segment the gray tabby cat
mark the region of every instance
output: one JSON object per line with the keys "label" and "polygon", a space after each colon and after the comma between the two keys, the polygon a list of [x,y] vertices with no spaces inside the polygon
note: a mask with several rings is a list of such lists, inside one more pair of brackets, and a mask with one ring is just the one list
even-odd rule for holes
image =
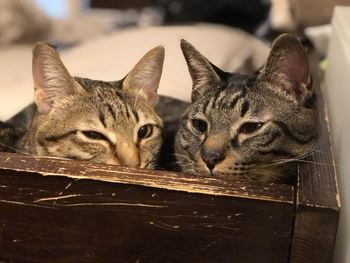
{"label": "gray tabby cat", "polygon": [[277,182],[286,181],[288,166],[289,161],[301,158],[309,154],[312,150],[318,136],[318,115],[315,103],[315,97],[309,72],[307,57],[301,44],[297,39],[289,35],[282,35],[274,41],[266,64],[262,70],[254,76],[248,76],[228,73],[221,70],[211,63],[190,44],[182,39],[181,46],[193,81],[192,104],[184,115],[176,139],[175,148],[177,161],[182,171],[188,173],[221,177],[230,177],[269,182]]}
{"label": "gray tabby cat", "polygon": [[51,156],[90,161],[99,163],[120,164],[132,167],[153,167],[157,157],[162,141],[161,135],[162,121],[159,116],[155,113],[154,108],[158,100],[157,91],[162,71],[164,56],[164,48],[159,46],[149,51],[128,74],[125,78],[119,81],[106,82],[71,76],[63,64],[55,50],[45,43],[39,43],[34,46],[33,58],[34,99],[37,109],[30,127],[17,146],[21,152],[43,156]]}

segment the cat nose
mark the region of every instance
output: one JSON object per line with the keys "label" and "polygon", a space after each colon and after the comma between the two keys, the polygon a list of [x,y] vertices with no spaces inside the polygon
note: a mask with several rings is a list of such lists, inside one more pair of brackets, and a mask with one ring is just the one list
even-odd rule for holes
{"label": "cat nose", "polygon": [[136,168],[140,167],[140,160],[138,150],[135,145],[131,144],[124,143],[120,143],[117,147],[116,155],[120,163],[123,165],[131,167]]}
{"label": "cat nose", "polygon": [[136,156],[131,156],[129,155],[125,157],[124,156],[121,158],[122,162],[123,165],[134,168],[138,168],[140,167],[140,163],[139,158],[135,155]]}
{"label": "cat nose", "polygon": [[202,148],[201,152],[201,156],[202,158],[206,164],[209,170],[212,170],[216,165],[218,163],[224,159],[225,158],[224,151],[223,151],[220,149],[211,148],[205,149],[207,148]]}

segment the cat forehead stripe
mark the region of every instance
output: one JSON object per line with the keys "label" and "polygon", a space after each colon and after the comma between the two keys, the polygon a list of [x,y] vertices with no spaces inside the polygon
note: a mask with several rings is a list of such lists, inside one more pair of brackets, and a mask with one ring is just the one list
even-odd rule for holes
{"label": "cat forehead stripe", "polygon": [[215,101],[214,108],[218,108],[222,105],[222,101],[225,96],[227,96],[227,91],[225,90],[219,90],[221,91],[217,93],[219,94],[216,94],[214,101]]}
{"label": "cat forehead stripe", "polygon": [[232,90],[224,89],[225,90],[221,90],[211,98],[206,108],[205,107],[206,113],[212,109],[212,108],[217,109],[221,109],[226,108],[233,109],[236,105],[238,100],[243,97],[245,93],[241,90],[238,90],[232,93]]}
{"label": "cat forehead stripe", "polygon": [[105,104],[107,105],[107,109],[110,114],[115,121],[116,119],[116,114],[112,107],[109,103]]}
{"label": "cat forehead stripe", "polygon": [[242,98],[243,96],[244,98],[245,93],[241,90],[237,92],[226,98],[225,102],[224,102],[226,105],[226,107],[233,108],[237,105],[238,100]]}
{"label": "cat forehead stripe", "polygon": [[207,106],[204,110],[205,115],[207,115],[212,109],[214,105],[215,101],[214,102],[215,97],[210,97],[209,102],[207,105]]}
{"label": "cat forehead stripe", "polygon": [[100,110],[98,114],[99,116],[100,121],[105,128],[107,127],[105,120],[105,116],[103,112]]}
{"label": "cat forehead stripe", "polygon": [[134,116],[137,123],[139,122],[139,116],[137,112],[138,111],[132,110],[132,112]]}
{"label": "cat forehead stripe", "polygon": [[242,104],[242,107],[240,112],[240,116],[243,117],[245,115],[249,108],[249,103],[248,101],[244,101]]}

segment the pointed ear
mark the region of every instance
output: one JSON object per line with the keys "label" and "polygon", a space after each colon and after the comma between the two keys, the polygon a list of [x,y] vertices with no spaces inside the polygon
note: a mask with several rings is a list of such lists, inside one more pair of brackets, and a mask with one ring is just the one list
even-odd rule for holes
{"label": "pointed ear", "polygon": [[267,62],[262,72],[262,77],[269,82],[269,87],[279,94],[292,101],[299,103],[304,103],[313,95],[312,86],[312,80],[309,71],[307,56],[300,42],[293,36],[286,34],[282,34],[273,42]]}
{"label": "pointed ear", "polygon": [[143,93],[146,99],[153,107],[157,104],[158,100],[158,96],[157,92],[162,72],[164,60],[164,47],[160,46],[157,46],[145,54],[128,74],[123,82],[122,88],[125,90],[141,90]]}
{"label": "pointed ear", "polygon": [[46,43],[42,42],[39,42],[34,45],[33,54],[32,67],[34,86],[35,91],[34,96],[34,100],[39,112],[46,114],[51,110],[56,101],[70,95],[82,90],[83,89],[71,76],[62,62],[55,50]]}
{"label": "pointed ear", "polygon": [[191,98],[193,102],[205,93],[212,88],[215,88],[223,83],[222,77],[226,74],[224,72],[214,65],[207,59],[186,40],[182,39],[181,42],[181,48],[187,64],[189,72],[191,76],[193,84],[192,87],[192,94]]}

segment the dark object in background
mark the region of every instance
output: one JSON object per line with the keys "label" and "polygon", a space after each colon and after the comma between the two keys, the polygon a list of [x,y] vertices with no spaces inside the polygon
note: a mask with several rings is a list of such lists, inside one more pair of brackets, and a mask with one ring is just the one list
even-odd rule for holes
{"label": "dark object in background", "polygon": [[16,143],[22,135],[25,132],[21,130],[16,128],[10,124],[0,121],[0,152],[15,152],[14,148]]}
{"label": "dark object in background", "polygon": [[34,114],[36,111],[36,107],[34,102],[26,107],[10,119],[5,122],[0,121],[0,152],[15,152],[19,141],[24,134],[25,134],[29,127],[33,118]]}
{"label": "dark object in background", "polygon": [[270,8],[268,1],[256,0],[243,1],[241,0],[193,0],[189,1],[183,0],[161,0],[160,3],[163,8],[164,6],[165,14],[165,23],[175,23],[198,22],[207,22],[223,24],[243,29],[249,32],[253,33],[261,23],[267,19]]}
{"label": "dark object in background", "polygon": [[155,109],[163,121],[163,130],[162,132],[163,142],[159,156],[158,161],[157,169],[164,170],[177,171],[181,171],[177,164],[177,161],[175,157],[175,151],[174,147],[176,134],[179,128],[181,118],[184,113],[190,104],[186,102],[170,97],[164,96],[160,96],[159,101]]}
{"label": "dark object in background", "polygon": [[259,0],[251,0],[247,1],[241,0],[160,0],[121,0],[117,1],[109,0],[91,0],[91,8],[116,8],[121,9],[150,7],[159,8],[164,15],[164,24],[171,24],[187,23],[200,22],[208,22],[228,25],[243,29],[251,33],[253,33],[261,23],[265,21],[269,15],[270,5],[269,1]]}
{"label": "dark object in background", "polygon": [[93,8],[109,8],[120,9],[135,8],[139,8],[146,7],[153,4],[153,5],[157,3],[159,1],[153,0],[117,0],[119,1],[111,0],[90,0],[90,6]]}

